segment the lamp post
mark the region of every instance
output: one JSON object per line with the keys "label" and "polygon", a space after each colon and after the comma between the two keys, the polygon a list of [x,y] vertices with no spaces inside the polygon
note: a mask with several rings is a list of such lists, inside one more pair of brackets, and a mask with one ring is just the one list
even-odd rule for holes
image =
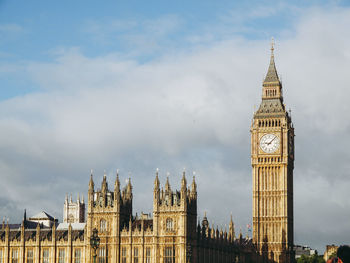
{"label": "lamp post", "polygon": [[98,232],[96,228],[94,228],[93,231],[92,236],[90,238],[90,243],[91,247],[93,250],[93,263],[96,263],[96,258],[97,254],[96,252],[100,244],[100,238],[98,236]]}

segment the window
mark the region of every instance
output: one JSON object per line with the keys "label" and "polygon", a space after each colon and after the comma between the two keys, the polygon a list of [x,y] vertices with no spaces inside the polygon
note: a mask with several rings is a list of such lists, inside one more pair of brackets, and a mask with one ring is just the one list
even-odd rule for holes
{"label": "window", "polygon": [[151,248],[147,247],[146,250],[146,259],[145,263],[151,263]]}
{"label": "window", "polygon": [[49,261],[49,250],[48,248],[44,248],[43,251],[42,263],[49,263],[50,259]]}
{"label": "window", "polygon": [[64,248],[60,248],[58,251],[58,263],[64,263],[65,261],[65,250]]}
{"label": "window", "polygon": [[3,251],[4,250],[0,249],[0,263],[3,263]]}
{"label": "window", "polygon": [[81,261],[81,250],[80,248],[76,248],[74,252],[74,263],[80,263]]}
{"label": "window", "polygon": [[138,262],[139,256],[139,251],[137,247],[135,247],[134,250],[134,263],[138,263],[139,261]]}
{"label": "window", "polygon": [[127,251],[126,247],[122,247],[122,263],[126,263],[127,261]]}
{"label": "window", "polygon": [[101,263],[105,263],[105,261],[106,251],[104,247],[102,247],[99,249],[98,258],[98,262]]}
{"label": "window", "polygon": [[170,218],[169,217],[166,221],[166,230],[168,231],[172,231],[173,229],[173,220]]}
{"label": "window", "polygon": [[[33,249],[27,249],[27,261],[25,262],[29,263],[33,263],[34,262],[33,257]],[[1,260],[0,263],[2,263]]]}
{"label": "window", "polygon": [[11,259],[11,263],[18,263],[18,249],[12,249]]}
{"label": "window", "polygon": [[175,260],[174,249],[171,247],[167,247],[166,246],[165,251],[164,263],[173,263],[175,262],[174,258]]}
{"label": "window", "polygon": [[101,218],[100,225],[100,230],[101,232],[105,232],[107,229],[107,225],[106,220],[102,219]]}

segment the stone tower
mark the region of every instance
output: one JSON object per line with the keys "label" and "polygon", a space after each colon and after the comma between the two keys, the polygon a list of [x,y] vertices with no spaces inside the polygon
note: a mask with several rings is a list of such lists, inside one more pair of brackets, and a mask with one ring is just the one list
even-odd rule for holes
{"label": "stone tower", "polygon": [[[92,230],[96,228],[98,230],[98,234],[100,238],[100,245],[97,256],[100,262],[118,262],[120,250],[119,251],[121,241],[120,237],[121,229],[127,226],[130,227],[130,222],[132,218],[132,198],[133,198],[131,181],[129,180],[125,188],[121,192],[120,185],[119,176],[117,172],[113,191],[109,190],[106,175],[104,175],[100,189],[95,189],[92,174],[89,182],[88,199],[87,226],[87,237],[90,238],[92,234]],[[90,248],[87,254],[88,263],[92,258],[92,252]]]}
{"label": "stone tower", "polygon": [[293,247],[293,183],[294,149],[294,129],[291,119],[291,115],[287,112],[283,103],[282,84],[278,76],[275,65],[274,56],[274,46],[272,42],[270,63],[266,77],[263,83],[262,94],[262,100],[259,108],[254,114],[251,127],[251,156],[253,184],[253,241],[255,244],[263,262],[271,261],[280,262],[293,262],[294,258]]}
{"label": "stone tower", "polygon": [[85,205],[83,196],[82,196],[81,200],[79,194],[76,202],[72,202],[72,195],[68,201],[68,195],[66,195],[63,212],[63,222],[66,223],[84,223],[85,221]]}
{"label": "stone tower", "polygon": [[[156,178],[154,184],[153,209],[153,234],[157,237],[160,244],[157,244],[155,257],[160,260],[156,262],[175,262],[175,258],[177,258],[176,262],[187,262],[198,263],[197,254],[196,238],[197,204],[197,187],[194,176],[191,186],[187,188],[187,183],[184,171],[181,183],[181,191],[173,191],[170,186],[169,179],[166,180],[165,189],[161,189],[157,170]],[[170,255],[173,259],[168,259]]]}

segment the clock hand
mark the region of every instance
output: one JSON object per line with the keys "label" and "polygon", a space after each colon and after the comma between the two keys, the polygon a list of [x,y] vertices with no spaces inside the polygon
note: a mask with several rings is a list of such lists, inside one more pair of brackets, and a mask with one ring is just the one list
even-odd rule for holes
{"label": "clock hand", "polygon": [[267,144],[269,145],[278,137],[276,136]]}

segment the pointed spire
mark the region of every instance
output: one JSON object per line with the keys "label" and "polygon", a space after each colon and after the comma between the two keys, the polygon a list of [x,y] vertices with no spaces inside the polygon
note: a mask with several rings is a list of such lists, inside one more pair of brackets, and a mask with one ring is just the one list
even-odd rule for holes
{"label": "pointed spire", "polygon": [[78,192],[77,198],[77,202],[79,205],[80,201],[80,194]]}
{"label": "pointed spire", "polygon": [[84,204],[84,195],[82,195],[82,198],[81,203]]}
{"label": "pointed spire", "polygon": [[108,185],[106,177],[106,173],[104,170],[104,174],[102,183],[101,187],[101,191],[105,193],[105,191],[106,193],[108,189]]}
{"label": "pointed spire", "polygon": [[167,177],[165,187],[165,191],[170,191],[171,190],[169,180],[169,173],[167,173]]}
{"label": "pointed spire", "polygon": [[197,185],[195,181],[195,172],[193,172],[193,179],[191,187],[191,192],[192,194],[196,194],[197,192]]}
{"label": "pointed spire", "polygon": [[202,222],[202,227],[207,228],[209,227],[209,223],[207,217],[206,212],[205,210],[204,215]]}
{"label": "pointed spire", "polygon": [[24,223],[25,224],[27,220],[26,211],[26,209],[24,209],[23,221]]}
{"label": "pointed spire", "polygon": [[65,200],[66,205],[68,202],[68,193],[66,193]]}
{"label": "pointed spire", "polygon": [[132,192],[131,177],[130,179],[130,176],[128,181],[127,188],[127,194],[130,198],[132,194]]}
{"label": "pointed spire", "polygon": [[187,189],[186,190],[187,186],[187,183],[185,175],[185,167],[183,173],[183,174],[181,182],[181,191],[185,192]]}
{"label": "pointed spire", "polygon": [[233,217],[231,212],[230,220],[229,227],[233,227],[234,226],[233,221]]}
{"label": "pointed spire", "polygon": [[234,241],[235,237],[234,222],[233,224],[232,212],[231,215],[229,226],[229,239],[232,241]]}
{"label": "pointed spire", "polygon": [[89,184],[89,191],[92,190],[90,191],[94,191],[94,187],[93,176],[93,171],[91,168],[91,172]]}
{"label": "pointed spire", "polygon": [[271,53],[270,62],[267,74],[264,81],[264,84],[268,82],[279,82],[279,78],[277,72],[274,59],[274,40],[272,37],[271,46]]}
{"label": "pointed spire", "polygon": [[119,169],[117,169],[116,176],[114,191],[116,192],[120,192],[120,188],[119,173]]}
{"label": "pointed spire", "polygon": [[158,167],[156,170],[156,175],[154,183],[154,191],[155,191],[159,190],[160,184],[158,175],[159,171]]}
{"label": "pointed spire", "polygon": [[212,237],[210,238],[214,238],[215,237],[215,233],[214,224],[212,224],[210,236]]}
{"label": "pointed spire", "polygon": [[70,195],[70,203],[72,203],[72,192]]}

